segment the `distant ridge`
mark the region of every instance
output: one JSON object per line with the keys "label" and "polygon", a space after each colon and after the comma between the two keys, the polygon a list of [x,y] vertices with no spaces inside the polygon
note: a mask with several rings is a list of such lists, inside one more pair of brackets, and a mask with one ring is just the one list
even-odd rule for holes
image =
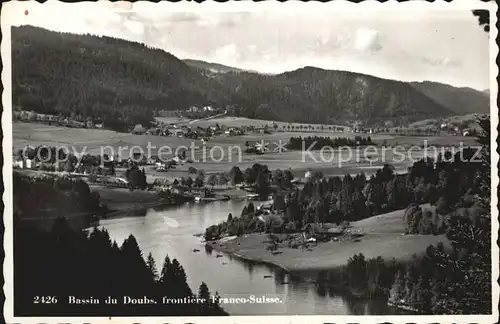
{"label": "distant ridge", "polygon": [[411,84],[418,90],[455,113],[458,115],[464,115],[472,113],[490,113],[489,90],[481,91],[466,87],[453,87],[453,86],[436,82],[425,81],[423,82],[412,82]]}
{"label": "distant ridge", "polygon": [[224,65],[196,60],[181,60],[169,53],[137,43],[115,38],[54,32],[32,26],[12,27],[13,95],[14,104],[24,109],[66,115],[73,113],[85,117],[102,119],[108,127],[125,129],[136,124],[148,125],[157,110],[183,110],[192,105],[202,105],[209,104],[227,109],[230,115],[253,118],[315,123],[343,123],[355,121],[370,125],[380,125],[389,121],[395,124],[404,124],[424,119],[455,114],[453,110],[419,90],[417,86],[406,82],[389,80],[353,72],[326,70],[311,66],[275,75],[266,75]]}

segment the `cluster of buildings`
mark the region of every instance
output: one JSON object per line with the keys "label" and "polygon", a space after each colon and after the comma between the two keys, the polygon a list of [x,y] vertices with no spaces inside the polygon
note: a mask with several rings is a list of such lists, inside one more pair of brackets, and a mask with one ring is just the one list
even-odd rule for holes
{"label": "cluster of buildings", "polygon": [[170,118],[173,117],[185,117],[188,115],[191,117],[196,117],[197,114],[199,118],[200,117],[205,117],[208,115],[222,113],[227,112],[221,108],[217,108],[211,105],[203,105],[199,106],[193,105],[185,110],[161,110],[157,112],[158,117]]}
{"label": "cluster of buildings", "polygon": [[187,124],[180,125],[173,123],[159,123],[153,127],[147,128],[140,124],[136,125],[132,130],[131,133],[138,135],[146,135],[165,136],[182,137],[194,139],[207,139],[213,136],[225,135],[232,136],[244,135],[247,131],[245,127],[230,127],[214,125],[205,128],[198,126],[193,126],[191,127]]}
{"label": "cluster of buildings", "polygon": [[85,119],[80,116],[76,116],[73,118],[54,115],[37,113],[33,111],[20,111],[16,110],[12,112],[13,114],[13,119],[28,122],[39,122],[58,125],[67,127],[80,128],[92,128],[103,129],[103,123],[95,123],[90,119]]}

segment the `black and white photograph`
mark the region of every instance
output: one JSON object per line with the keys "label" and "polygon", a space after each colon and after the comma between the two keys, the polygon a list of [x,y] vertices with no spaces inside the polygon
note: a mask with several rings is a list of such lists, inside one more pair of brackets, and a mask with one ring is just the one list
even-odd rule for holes
{"label": "black and white photograph", "polygon": [[498,319],[499,286],[498,213],[498,137],[496,13],[497,5],[492,1],[377,3],[236,2],[232,3],[106,2],[9,1],[2,9],[2,127],[3,139],[5,316],[7,323],[113,322],[252,323],[337,323],[383,321],[413,323],[495,323]]}

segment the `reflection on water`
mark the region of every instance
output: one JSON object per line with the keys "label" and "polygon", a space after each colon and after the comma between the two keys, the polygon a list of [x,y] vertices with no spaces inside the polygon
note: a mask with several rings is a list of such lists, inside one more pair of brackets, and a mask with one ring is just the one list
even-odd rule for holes
{"label": "reflection on water", "polygon": [[[326,277],[326,273],[310,273],[304,278],[304,274],[289,274],[282,269],[245,260],[225,254],[221,257],[209,248],[205,248],[200,238],[193,235],[203,233],[206,227],[227,219],[228,213],[239,215],[246,201],[233,200],[206,204],[190,204],[160,209],[151,209],[144,213],[137,213],[123,217],[100,220],[100,225],[107,229],[112,239],[121,244],[130,233],[135,236],[144,255],[152,253],[157,265],[161,266],[166,255],[177,259],[185,269],[190,287],[195,293],[202,281],[207,284],[212,294],[217,292],[223,297],[248,297],[253,294],[258,297],[265,295],[271,297],[279,296],[283,303],[277,304],[223,304],[224,309],[233,315],[257,315],[270,314],[305,315],[380,314],[386,314],[390,311],[384,302],[376,302],[339,296],[321,286],[310,282],[319,281]],[[194,248],[201,252],[193,252]]]}

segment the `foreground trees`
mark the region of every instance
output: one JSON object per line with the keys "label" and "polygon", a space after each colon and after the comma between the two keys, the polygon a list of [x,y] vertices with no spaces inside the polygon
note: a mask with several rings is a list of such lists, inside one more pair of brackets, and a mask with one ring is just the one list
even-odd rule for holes
{"label": "foreground trees", "polygon": [[326,147],[332,148],[343,147],[352,147],[357,146],[372,145],[373,143],[370,136],[366,137],[356,136],[352,139],[347,137],[338,137],[334,138],[321,136],[310,136],[304,137],[298,136],[300,137],[291,137],[289,141],[286,146],[288,149],[297,150],[309,149],[310,150],[320,150]]}
{"label": "foreground trees", "polygon": [[426,313],[443,314],[491,314],[492,299],[491,290],[491,197],[490,122],[489,118],[479,118],[478,122],[483,129],[477,140],[482,147],[480,163],[476,181],[479,190],[476,197],[475,202],[481,208],[477,214],[471,215],[463,212],[463,209],[449,215],[446,235],[452,244],[452,251],[445,251],[442,245],[428,247],[425,255],[419,262],[410,264],[407,268],[407,275],[404,280],[406,286],[412,288],[403,293],[399,290],[402,283],[401,276],[397,277],[392,286],[390,298],[397,304],[401,303]]}
{"label": "foreground trees", "polygon": [[[18,226],[14,226],[14,302],[16,314],[29,315],[99,315],[103,316],[124,315],[225,315],[224,311],[210,299],[205,303],[162,304],[163,297],[174,298],[191,298],[195,297],[187,283],[185,271],[176,259],[165,258],[161,272],[156,269],[156,263],[150,254],[145,261],[134,236],[130,235],[119,248],[116,242],[112,242],[107,231],[96,228],[89,234],[72,230],[64,219],[60,219],[49,232]],[[68,296],[74,296],[80,299],[92,298],[101,300],[99,304],[78,305],[69,303]],[[34,303],[34,296],[51,296],[57,299],[57,303],[49,304]],[[133,305],[123,305],[124,296],[145,301],[145,297],[156,302],[140,302]],[[109,304],[103,302],[109,297],[115,298],[118,302]],[[205,284],[203,289],[208,289]]]}

